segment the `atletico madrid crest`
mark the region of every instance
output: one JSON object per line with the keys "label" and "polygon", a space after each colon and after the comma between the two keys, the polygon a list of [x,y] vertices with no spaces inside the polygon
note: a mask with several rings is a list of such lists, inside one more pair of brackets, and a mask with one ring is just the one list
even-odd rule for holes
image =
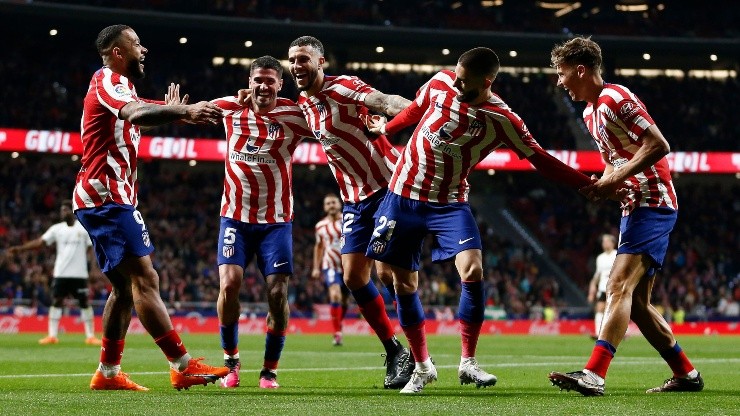
{"label": "atletico madrid crest", "polygon": [[228,258],[230,258],[234,253],[234,246],[232,245],[224,245],[222,251],[223,257]]}
{"label": "atletico madrid crest", "polygon": [[371,245],[371,248],[374,254],[379,254],[383,253],[386,249],[387,245],[387,241],[379,240],[374,240]]}
{"label": "atletico madrid crest", "polygon": [[151,245],[150,237],[148,231],[144,231],[143,233],[142,231],[142,239],[145,246],[148,247]]}

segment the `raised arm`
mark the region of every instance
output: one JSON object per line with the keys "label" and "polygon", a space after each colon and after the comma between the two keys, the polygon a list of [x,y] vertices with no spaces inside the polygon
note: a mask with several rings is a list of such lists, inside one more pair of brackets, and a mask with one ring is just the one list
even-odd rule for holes
{"label": "raised arm", "polygon": [[385,94],[379,91],[375,91],[365,96],[364,104],[370,109],[376,112],[380,112],[394,117],[407,107],[411,102],[411,101],[401,96]]}

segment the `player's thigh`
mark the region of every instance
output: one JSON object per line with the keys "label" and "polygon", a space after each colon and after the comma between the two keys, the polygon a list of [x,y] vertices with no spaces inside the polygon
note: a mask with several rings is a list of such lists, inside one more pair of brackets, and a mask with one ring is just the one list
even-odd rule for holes
{"label": "player's thigh", "polygon": [[618,254],[612,268],[607,286],[607,298],[610,294],[619,293],[627,293],[632,294],[640,282],[642,278],[649,279],[646,275],[647,271],[652,267],[652,258],[644,254]]}
{"label": "player's thigh", "polygon": [[342,219],[341,255],[356,253],[365,254],[375,226],[375,220],[374,216],[388,194],[386,189],[375,193],[366,199],[357,203],[346,203],[343,208]]}
{"label": "player's thigh", "polygon": [[87,230],[93,244],[93,248],[101,270],[105,273],[116,268],[127,257],[142,257],[147,256],[155,250],[151,241],[147,227],[141,213],[132,206],[115,204],[110,203],[99,207],[81,209],[74,212],[83,227]]}
{"label": "player's thigh", "polygon": [[287,223],[265,224],[253,225],[253,228],[261,229],[259,233],[262,237],[259,244],[256,248],[257,260],[257,265],[264,277],[275,275],[291,275],[293,272],[293,248],[292,223]]}
{"label": "player's thigh", "polygon": [[[448,204],[429,204],[429,213],[426,219],[427,226],[434,239],[432,243],[432,261],[437,262],[443,262],[455,257],[460,253],[472,250],[481,251],[482,244],[478,226],[468,204],[464,203],[452,203]],[[473,263],[465,263],[466,270],[472,267]],[[464,259],[468,259],[472,253],[468,253]]]}
{"label": "player's thigh", "polygon": [[388,193],[384,199],[375,215],[375,223],[371,239],[367,251],[367,256],[393,267],[398,267],[410,271],[415,271],[419,269],[420,257],[423,241],[427,231],[423,216],[427,205],[422,202],[402,197],[393,193]]}
{"label": "player's thigh", "polygon": [[254,255],[254,246],[259,243],[260,236],[252,235],[248,224],[229,218],[221,217],[217,250],[217,263],[219,266],[224,265],[235,265],[245,269],[249,261]]}

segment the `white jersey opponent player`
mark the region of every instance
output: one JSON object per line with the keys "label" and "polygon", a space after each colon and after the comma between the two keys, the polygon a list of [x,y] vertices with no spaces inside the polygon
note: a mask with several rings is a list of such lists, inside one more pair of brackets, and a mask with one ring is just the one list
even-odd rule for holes
{"label": "white jersey opponent player", "polygon": [[603,317],[606,301],[606,292],[609,275],[616,257],[616,238],[610,234],[604,234],[601,238],[601,247],[603,251],[597,257],[595,263],[595,272],[589,284],[589,289],[587,298],[588,302],[594,304],[594,338],[597,340]]}
{"label": "white jersey opponent player", "polygon": [[[413,366],[408,350],[399,343],[394,334],[394,329],[388,317],[383,299],[371,279],[371,271],[374,261],[365,254],[374,226],[373,217],[381,200],[387,192],[387,187],[398,153],[385,136],[369,135],[360,117],[368,114],[369,110],[395,115],[408,105],[409,101],[400,96],[383,94],[354,76],[326,76],[322,67],[325,62],[323,43],[312,36],[303,36],[293,41],[289,48],[290,71],[301,93],[298,102],[316,139],[322,144],[332,171],[337,181],[344,204],[343,212],[342,261],[345,283],[355,299],[363,316],[381,341],[386,351],[386,367],[385,388],[401,388],[409,378]],[[375,261],[376,270],[383,284],[394,294],[392,273],[384,264]]]}
{"label": "white jersey opponent player", "polygon": [[95,42],[104,65],[92,77],[84,102],[81,137],[83,146],[82,166],[78,174],[73,197],[75,214],[90,236],[100,268],[107,276],[113,287],[105,306],[103,317],[103,335],[99,366],[90,383],[91,390],[149,390],[134,382],[120,369],[125,337],[131,320],[132,308],[136,308],[138,318],[170,362],[170,381],[174,388],[179,389],[214,381],[230,372],[226,367],[211,367],[190,356],[174,328],[159,292],[159,278],[150,258],[153,248],[143,217],[137,209],[137,154],[140,137],[139,126],[154,126],[178,120],[195,123],[216,123],[222,116],[219,108],[207,102],[186,106],[187,97],[179,99],[179,86],[170,85],[164,105],[148,103],[138,97],[131,79],[144,78],[144,60],[148,51],[141,43],[133,29],[124,25],[113,25],[101,30]]}
{"label": "white jersey opponent player", "polygon": [[323,208],[326,215],[315,226],[315,242],[313,252],[312,278],[317,279],[323,276],[328,290],[330,306],[330,314],[334,331],[333,346],[342,346],[342,321],[346,312],[348,299],[343,279],[343,272],[341,260],[342,203],[336,194],[327,194],[323,200]]}
{"label": "white jersey opponent player", "polygon": [[240,312],[239,293],[247,263],[256,255],[258,266],[266,282],[269,309],[263,366],[260,373],[259,388],[277,388],[277,367],[285,341],[289,315],[288,294],[288,280],[293,271],[292,234],[293,206],[292,183],[292,155],[301,139],[312,136],[300,109],[293,101],[276,96],[282,87],[283,69],[279,61],[269,55],[254,60],[250,67],[249,86],[254,93],[245,105],[238,104],[236,97],[225,97],[212,101],[223,110],[228,153],[225,166],[224,189],[221,206],[221,221],[218,246],[218,258],[220,281],[220,291],[217,305],[220,323],[221,338],[226,364],[232,370],[222,381],[222,387],[237,387],[239,383],[238,321]]}
{"label": "white jersey opponent player", "polygon": [[44,245],[48,246],[55,245],[56,249],[56,256],[54,265],[52,287],[52,303],[48,313],[48,335],[38,341],[40,345],[55,344],[59,343],[58,334],[59,326],[63,311],[63,302],[67,296],[73,296],[78,301],[85,332],[85,343],[89,345],[101,345],[101,341],[94,335],[94,309],[89,305],[88,270],[88,253],[92,243],[86,231],[75,218],[70,199],[61,202],[60,213],[62,221],[52,226],[40,237],[17,246],[9,247],[5,253],[12,254],[40,248]]}
{"label": "white jersey opponent player", "polygon": [[648,341],[659,352],[674,374],[660,386],[647,390],[651,392],[701,391],[704,385],[703,380],[677,342],[668,323],[650,302],[656,271],[661,268],[668,247],[669,235],[676,223],[678,204],[666,157],[670,150],[670,146],[638,97],[622,85],[606,83],[601,76],[602,62],[601,47],[589,38],[576,37],[555,47],[551,54],[551,62],[558,75],[558,85],[563,87],[573,100],[588,102],[583,114],[587,128],[598,146],[606,166],[602,178],[581,191],[590,198],[600,198],[612,196],[617,188],[628,182],[634,188],[622,198],[622,214],[617,252],[607,287],[605,312],[598,337],[590,358],[583,370],[566,373],[552,372],[548,378],[562,389],[573,389],[585,395],[603,395],[606,373],[618,346],[622,340],[631,319]]}
{"label": "white jersey opponent player", "polygon": [[453,260],[461,278],[461,294],[458,312],[461,328],[462,351],[458,374],[461,383],[475,383],[477,387],[494,385],[498,379],[480,368],[474,356],[484,316],[481,240],[477,225],[467,201],[469,186],[467,177],[474,166],[497,147],[507,146],[521,158],[526,158],[544,175],[554,180],[579,188],[591,182],[588,177],[563,164],[542,149],[529,132],[523,122],[490,88],[499,68],[498,56],[489,48],[476,48],[461,54],[454,72],[443,70],[432,77],[419,91],[413,103],[386,125],[379,116],[367,120],[371,131],[392,134],[409,125],[419,122],[396,167],[389,186],[390,190],[376,213],[374,231],[367,255],[391,265],[396,284],[400,322],[416,360],[414,374],[400,393],[418,394],[427,383],[437,379],[437,373],[427,350],[425,331],[425,317],[418,293],[418,273],[422,243],[427,234],[433,235],[432,260],[438,262]]}

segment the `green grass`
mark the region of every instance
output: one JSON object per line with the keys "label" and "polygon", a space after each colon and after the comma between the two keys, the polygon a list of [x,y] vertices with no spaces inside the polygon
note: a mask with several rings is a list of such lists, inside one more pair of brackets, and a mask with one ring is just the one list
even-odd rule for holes
{"label": "green grass", "polygon": [[[264,342],[262,337],[242,336],[240,342],[242,361],[242,388],[227,390],[211,385],[178,392],[170,387],[165,359],[148,336],[128,336],[122,367],[137,382],[150,388],[150,392],[89,391],[88,384],[98,362],[98,348],[82,345],[82,335],[63,335],[59,345],[39,346],[36,342],[40,335],[0,335],[0,414],[149,415],[325,415],[329,414],[354,415],[585,415],[590,414],[613,415],[740,415],[740,337],[682,337],[679,342],[705,378],[706,387],[702,393],[644,394],[645,389],[661,384],[670,374],[669,369],[642,337],[632,337],[623,342],[608,374],[606,395],[602,397],[584,397],[574,392],[560,392],[550,385],[546,377],[550,370],[570,371],[582,368],[591,350],[592,340],[578,336],[485,336],[480,339],[477,358],[485,369],[497,375],[499,382],[495,387],[480,390],[470,385],[461,386],[457,380],[456,369],[459,362],[459,338],[452,336],[430,336],[429,347],[438,369],[439,381],[426,387],[421,396],[409,397],[382,388],[383,364],[379,343],[370,336],[347,336],[343,347],[332,347],[330,336],[294,335],[288,337],[279,370],[280,389],[267,392],[256,387]],[[194,356],[204,355],[209,363],[220,363],[222,355],[217,335],[184,335],[183,339]]]}

